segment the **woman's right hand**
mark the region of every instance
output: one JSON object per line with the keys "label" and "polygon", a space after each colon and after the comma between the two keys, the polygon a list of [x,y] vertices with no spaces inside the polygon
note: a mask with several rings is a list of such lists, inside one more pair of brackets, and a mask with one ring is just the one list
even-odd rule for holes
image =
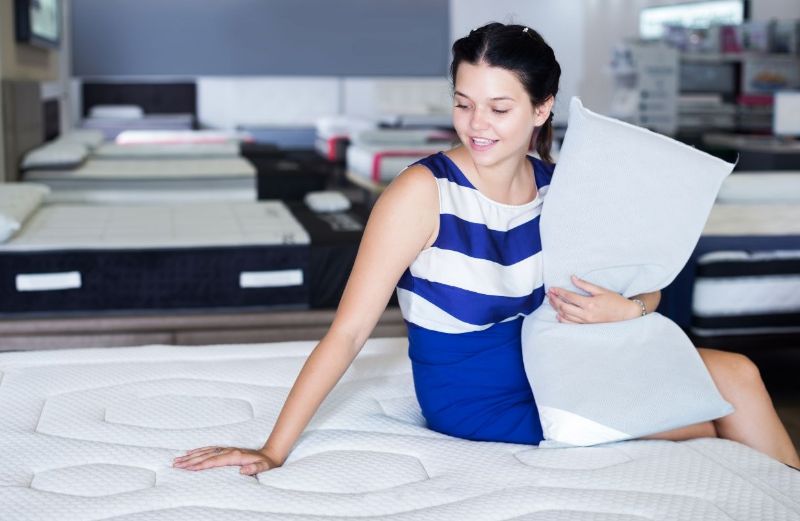
{"label": "woman's right hand", "polygon": [[240,466],[240,474],[253,475],[281,466],[279,463],[262,451],[232,447],[209,446],[190,450],[183,456],[178,457],[173,460],[173,467],[194,471],[223,466]]}

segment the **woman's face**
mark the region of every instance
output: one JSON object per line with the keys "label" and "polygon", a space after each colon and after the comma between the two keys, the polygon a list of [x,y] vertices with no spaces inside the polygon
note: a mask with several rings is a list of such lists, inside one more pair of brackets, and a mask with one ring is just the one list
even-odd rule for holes
{"label": "woman's face", "polygon": [[455,83],[453,123],[456,131],[461,141],[470,154],[476,165],[489,166],[514,156],[527,153],[534,130],[545,122],[550,112],[551,102],[534,107],[526,90],[515,74],[505,69],[481,63],[476,65],[461,63],[458,68]]}

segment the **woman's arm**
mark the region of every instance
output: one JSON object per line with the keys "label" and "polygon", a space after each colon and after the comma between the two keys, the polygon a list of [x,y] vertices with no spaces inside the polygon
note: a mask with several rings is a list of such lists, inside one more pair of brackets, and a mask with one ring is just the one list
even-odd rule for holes
{"label": "woman's arm", "polygon": [[293,446],[325,398],[342,376],[369,337],[387,304],[400,276],[432,238],[438,226],[438,191],[434,179],[426,168],[417,165],[402,173],[380,197],[370,215],[356,259],[333,322],[329,330],[307,359],[290,392],[269,438],[260,450],[214,447],[196,449],[175,460],[175,466],[192,470],[239,464],[243,474],[254,474],[283,464]]}
{"label": "woman's arm", "polygon": [[573,276],[572,281],[575,286],[589,294],[589,296],[584,296],[562,288],[551,288],[547,294],[550,304],[558,313],[559,322],[581,324],[590,323],[611,322],[634,319],[642,315],[642,306],[634,300],[639,299],[644,304],[646,313],[655,311],[660,301],[661,291],[637,295],[629,299],[617,293],[593,284]]}

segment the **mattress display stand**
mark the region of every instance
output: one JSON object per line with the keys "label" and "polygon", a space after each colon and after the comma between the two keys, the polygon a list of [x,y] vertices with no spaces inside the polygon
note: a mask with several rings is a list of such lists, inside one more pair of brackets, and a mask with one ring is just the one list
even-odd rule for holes
{"label": "mattress display stand", "polygon": [[[336,310],[240,311],[227,311],[193,311],[145,314],[83,315],[19,318],[0,318],[0,351],[68,348],[132,346],[156,344],[190,345],[255,343],[321,339],[333,320]],[[407,332],[398,307],[389,307],[384,311],[371,337],[384,337],[405,336]]]}

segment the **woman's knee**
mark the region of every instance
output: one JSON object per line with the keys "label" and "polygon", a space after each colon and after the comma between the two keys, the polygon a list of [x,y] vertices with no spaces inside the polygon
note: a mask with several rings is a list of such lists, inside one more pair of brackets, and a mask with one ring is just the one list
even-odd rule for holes
{"label": "woman's knee", "polygon": [[712,377],[717,385],[721,387],[731,385],[738,387],[745,386],[762,386],[763,384],[760,372],[757,366],[746,356],[741,354],[715,350],[699,348],[698,350]]}

